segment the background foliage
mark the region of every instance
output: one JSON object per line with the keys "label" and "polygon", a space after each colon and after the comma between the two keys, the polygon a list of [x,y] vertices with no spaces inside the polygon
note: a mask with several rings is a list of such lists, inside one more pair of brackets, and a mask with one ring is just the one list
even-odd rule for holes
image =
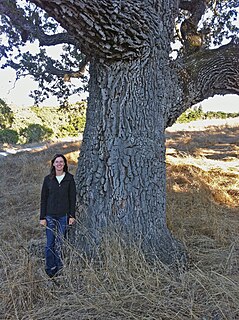
{"label": "background foliage", "polygon": [[13,112],[9,106],[7,105],[5,101],[0,98],[0,129],[5,129],[11,127],[12,124],[14,119],[14,116]]}
{"label": "background foliage", "polygon": [[[0,143],[10,143],[8,144],[40,142],[51,139],[55,139],[67,137],[77,137],[79,133],[83,133],[86,120],[86,111],[87,105],[85,101],[80,102],[70,105],[66,108],[50,107],[40,107],[36,106],[28,107],[9,107],[4,101],[0,99],[0,117],[1,121],[0,132]],[[177,123],[187,123],[198,120],[213,119],[222,119],[239,117],[239,113],[227,113],[219,111],[215,112],[212,111],[204,112],[200,105],[189,109],[186,111],[178,118]]]}
{"label": "background foliage", "polygon": [[201,105],[187,109],[177,120],[177,123],[188,123],[193,121],[211,119],[219,119],[234,118],[239,116],[239,113],[228,113],[220,111],[210,111],[204,112]]}
{"label": "background foliage", "polygon": [[68,137],[76,137],[84,130],[86,115],[86,102],[79,102],[73,105],[69,105],[68,108],[48,107],[39,107],[35,106],[29,107],[14,107],[10,108],[3,100],[3,108],[0,108],[0,116],[2,125],[0,129],[0,143],[27,143],[38,142],[50,139],[54,139]]}

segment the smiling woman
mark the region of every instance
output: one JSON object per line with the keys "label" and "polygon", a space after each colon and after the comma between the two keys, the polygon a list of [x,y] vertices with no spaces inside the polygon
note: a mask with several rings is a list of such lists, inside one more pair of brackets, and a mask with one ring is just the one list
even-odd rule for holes
{"label": "smiling woman", "polygon": [[75,221],[76,190],[73,175],[68,172],[67,160],[63,154],[56,154],[51,161],[51,173],[45,177],[42,188],[41,195],[40,224],[46,228],[46,235],[47,241],[45,249],[45,255],[46,263],[45,270],[48,276],[51,278],[57,275],[62,271],[63,267],[62,246],[66,231],[67,224],[72,225]]}

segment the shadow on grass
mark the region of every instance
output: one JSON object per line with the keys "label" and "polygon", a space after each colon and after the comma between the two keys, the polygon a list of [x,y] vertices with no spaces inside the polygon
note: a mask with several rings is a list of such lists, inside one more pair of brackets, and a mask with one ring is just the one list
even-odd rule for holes
{"label": "shadow on grass", "polygon": [[174,148],[177,155],[178,154],[185,154],[193,156],[203,156],[208,159],[221,160],[233,159],[235,160],[239,159],[239,127],[212,127],[205,130],[191,131],[182,131],[170,132],[170,131],[166,133],[167,143],[167,148]]}
{"label": "shadow on grass", "polygon": [[[80,142],[60,142],[53,144],[48,144],[41,150],[25,151],[5,157],[0,162],[0,191],[1,223],[0,227],[1,239],[0,267],[1,283],[0,319],[15,319],[95,319],[99,320],[144,319],[184,320],[193,319],[238,319],[239,301],[238,243],[239,225],[239,215],[229,205],[216,203],[214,194],[219,194],[218,185],[212,186],[218,176],[204,174],[202,169],[186,165],[177,166],[169,164],[167,170],[167,223],[177,238],[185,243],[191,258],[191,268],[177,281],[160,265],[153,268],[146,264],[140,254],[129,254],[111,243],[106,248],[105,261],[99,269],[91,265],[80,265],[77,259],[77,253],[69,247],[65,272],[55,285],[45,277],[42,253],[36,253],[36,257],[28,254],[29,241],[38,248],[38,241],[44,237],[44,231],[39,225],[39,198],[42,179],[49,171],[50,161],[55,153],[65,153],[71,164],[72,171],[76,168]],[[170,137],[171,141],[167,142],[179,152],[183,151],[184,132]],[[195,135],[201,135],[201,131],[190,136],[191,148],[198,141],[197,148],[205,144],[205,140]],[[207,139],[211,139],[214,135],[207,134]]]}

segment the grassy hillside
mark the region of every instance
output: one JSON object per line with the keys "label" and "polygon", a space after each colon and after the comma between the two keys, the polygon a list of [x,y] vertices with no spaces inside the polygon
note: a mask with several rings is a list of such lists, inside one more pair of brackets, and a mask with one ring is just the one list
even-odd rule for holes
{"label": "grassy hillside", "polygon": [[44,231],[38,224],[40,190],[43,177],[48,173],[50,159],[57,151],[66,154],[70,164],[70,172],[75,173],[80,142],[67,142],[49,143],[42,148],[31,152],[24,152],[0,158],[0,166],[1,178],[0,183],[1,231],[0,256],[0,319],[48,320],[65,319],[90,319],[109,320],[113,319],[156,320],[182,319],[215,320],[223,319],[228,320],[239,319],[239,141],[239,121],[233,123],[226,122],[205,127],[205,122],[174,126],[167,131],[167,222],[174,235],[184,243],[187,249],[190,263],[188,271],[183,271],[176,275],[162,265],[149,266],[144,260],[140,251],[135,248],[128,248],[127,252],[114,241],[105,244],[105,259],[97,266],[81,260],[74,248],[66,241],[66,263],[63,276],[58,278],[55,284],[44,275],[44,261],[41,248],[45,238]]}
{"label": "grassy hillside", "polygon": [[[51,141],[57,139],[71,136],[72,137],[79,137],[79,133],[83,132],[85,126],[86,110],[86,102],[82,101],[68,106],[67,108],[47,107],[38,107],[34,106],[30,107],[9,107],[0,99],[0,116],[2,120],[0,127],[0,144],[6,143],[11,144],[23,144],[35,142],[41,142],[47,140]],[[14,119],[9,123],[8,118],[11,116]],[[1,111],[5,111],[6,107],[10,111],[3,113]]]}
{"label": "grassy hillside", "polygon": [[[78,137],[84,130],[86,118],[86,111],[87,105],[86,101],[81,101],[63,108],[46,106],[42,107],[33,106],[29,107],[20,107],[12,106],[10,107],[0,98],[0,146],[3,144],[26,144],[34,142],[41,142],[46,140],[53,141],[60,138],[71,137]],[[177,120],[177,123],[189,123],[198,120],[222,119],[235,118],[239,117],[239,113],[209,112],[203,112],[201,105],[187,109]]]}

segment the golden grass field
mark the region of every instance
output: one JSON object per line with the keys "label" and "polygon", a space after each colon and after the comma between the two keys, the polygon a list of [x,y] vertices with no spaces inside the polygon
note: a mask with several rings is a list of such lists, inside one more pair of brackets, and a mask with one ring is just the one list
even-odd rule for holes
{"label": "golden grass field", "polygon": [[43,144],[41,149],[19,153],[0,158],[0,196],[1,220],[0,229],[1,235],[0,258],[0,320],[54,320],[59,319],[116,320],[164,320],[169,319],[228,320],[239,319],[239,141],[239,118],[233,122],[199,123],[173,126],[167,130],[167,222],[174,235],[183,242],[187,249],[189,257],[189,269],[176,275],[161,264],[150,266],[144,260],[140,252],[136,250],[126,252],[115,242],[105,246],[105,259],[103,263],[96,266],[80,259],[72,246],[66,243],[66,264],[63,276],[57,278],[57,283],[48,280],[44,273],[44,260],[41,252],[33,254],[32,248],[44,242],[45,234],[38,221],[40,190],[43,178],[48,173],[50,160],[56,152],[63,152],[68,158],[70,172],[75,173],[80,142],[59,142]]}

